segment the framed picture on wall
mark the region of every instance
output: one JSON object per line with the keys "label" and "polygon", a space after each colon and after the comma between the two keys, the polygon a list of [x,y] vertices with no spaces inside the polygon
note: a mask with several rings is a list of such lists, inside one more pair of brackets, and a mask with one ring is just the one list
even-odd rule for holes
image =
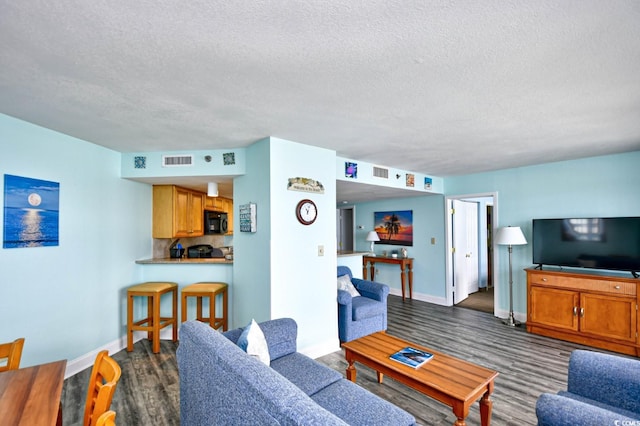
{"label": "framed picture on wall", "polygon": [[53,246],[59,246],[59,183],[4,174],[4,211],[3,248],[15,248]]}
{"label": "framed picture on wall", "polygon": [[376,244],[400,245],[407,246],[413,246],[413,225],[412,210],[405,210],[401,211],[374,212],[374,228],[380,239]]}

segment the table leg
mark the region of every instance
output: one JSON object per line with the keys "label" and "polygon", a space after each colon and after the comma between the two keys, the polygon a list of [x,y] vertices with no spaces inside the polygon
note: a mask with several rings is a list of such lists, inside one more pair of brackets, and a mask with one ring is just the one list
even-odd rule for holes
{"label": "table leg", "polygon": [[481,426],[489,426],[491,421],[492,409],[492,402],[490,399],[490,391],[487,391],[483,396],[480,401],[480,408]]}
{"label": "table leg", "polygon": [[409,299],[412,299],[412,292],[413,276],[412,265],[410,262],[408,265],[408,274],[409,294]]}
{"label": "table leg", "polygon": [[363,280],[367,280],[367,267],[368,263],[369,262],[365,261],[363,263]]}
{"label": "table leg", "polygon": [[356,382],[356,377],[357,373],[354,364],[355,361],[351,359],[347,352],[345,350],[345,358],[348,362],[348,366],[346,370],[346,376],[347,380],[349,380],[353,382]]}
{"label": "table leg", "polygon": [[375,262],[370,262],[370,269],[371,281],[375,281]]}
{"label": "table leg", "polygon": [[376,372],[377,374],[377,380],[379,384],[382,384],[383,382],[384,374],[380,372]]}
{"label": "table leg", "polygon": [[461,401],[455,401],[452,406],[453,412],[456,417],[456,420],[453,425],[456,426],[466,426],[466,420],[465,420],[468,415],[469,411],[469,407],[465,405],[465,403]]}
{"label": "table leg", "polygon": [[400,265],[401,271],[401,280],[402,298],[404,302],[405,296],[405,269],[404,264],[401,263]]}

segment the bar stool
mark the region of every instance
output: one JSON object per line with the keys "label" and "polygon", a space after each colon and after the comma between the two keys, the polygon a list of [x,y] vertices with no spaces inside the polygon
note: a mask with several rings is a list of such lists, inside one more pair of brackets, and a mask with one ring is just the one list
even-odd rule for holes
{"label": "bar stool", "polygon": [[[171,282],[148,282],[132,286],[127,289],[127,352],[133,351],[133,331],[147,331],[149,339],[153,342],[152,349],[153,353],[160,353],[160,330],[168,326],[173,326],[173,342],[177,341],[177,294],[178,284]],[[133,307],[134,297],[147,297],[147,310],[146,317],[140,320],[134,322],[133,317]],[[172,293],[173,303],[171,317],[161,317],[160,306],[162,296],[168,293]]]}
{"label": "bar stool", "polygon": [[[188,285],[182,289],[181,320],[184,323],[187,319],[187,297],[197,297],[196,303],[197,311],[196,319],[203,322],[208,322],[211,327],[215,329],[222,327],[223,331],[228,331],[228,296],[227,291],[228,287],[227,283],[219,282],[201,282]],[[222,300],[223,312],[221,317],[216,317],[215,308],[216,296],[222,294]],[[203,298],[209,297],[209,317],[203,317]]]}

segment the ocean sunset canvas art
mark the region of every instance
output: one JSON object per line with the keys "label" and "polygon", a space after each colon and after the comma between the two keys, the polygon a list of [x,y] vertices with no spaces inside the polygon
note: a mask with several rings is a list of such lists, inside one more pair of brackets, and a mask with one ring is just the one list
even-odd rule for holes
{"label": "ocean sunset canvas art", "polygon": [[400,245],[409,246],[413,246],[413,227],[412,210],[406,210],[402,211],[374,212],[374,228],[380,239],[376,244]]}
{"label": "ocean sunset canvas art", "polygon": [[59,246],[59,183],[4,174],[4,223],[3,248],[39,247],[46,246]]}

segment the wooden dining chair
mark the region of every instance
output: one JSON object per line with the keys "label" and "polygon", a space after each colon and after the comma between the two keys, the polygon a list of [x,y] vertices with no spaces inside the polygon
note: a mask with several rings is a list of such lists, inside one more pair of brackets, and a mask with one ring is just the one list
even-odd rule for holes
{"label": "wooden dining chair", "polygon": [[121,375],[121,369],[117,362],[108,355],[108,351],[105,350],[98,353],[92,371],[87,394],[83,426],[96,426],[100,416],[109,410],[116,387]]}
{"label": "wooden dining chair", "polygon": [[2,372],[10,370],[14,370],[19,368],[24,342],[25,338],[19,338],[14,341],[9,343],[0,343],[0,363],[6,358],[6,364],[0,365],[0,372]]}
{"label": "wooden dining chair", "polygon": [[114,426],[116,425],[115,421],[115,417],[116,415],[115,411],[110,410],[104,413],[98,417],[96,424],[96,426]]}

